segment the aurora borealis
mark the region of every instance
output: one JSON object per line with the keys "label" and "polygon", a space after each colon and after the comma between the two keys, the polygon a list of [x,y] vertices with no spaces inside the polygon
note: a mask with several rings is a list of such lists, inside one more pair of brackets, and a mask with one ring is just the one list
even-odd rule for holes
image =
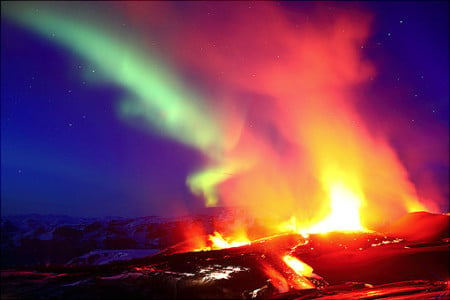
{"label": "aurora borealis", "polygon": [[301,217],[310,218],[324,195],[345,185],[366,200],[370,210],[391,208],[395,211],[423,205],[435,211],[448,211],[448,67],[448,14],[444,14],[446,3],[423,4],[321,3],[240,2],[234,3],[192,2],[105,3],[89,2],[2,2],[2,209],[5,213],[36,212],[99,215],[138,215],[184,213],[205,205],[248,205],[253,211],[270,210],[282,214],[286,211],[298,210]]}

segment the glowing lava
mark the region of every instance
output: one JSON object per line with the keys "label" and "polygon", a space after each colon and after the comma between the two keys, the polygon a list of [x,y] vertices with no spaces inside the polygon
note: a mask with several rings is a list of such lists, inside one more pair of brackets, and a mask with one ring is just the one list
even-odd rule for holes
{"label": "glowing lava", "polygon": [[295,216],[293,216],[286,222],[284,222],[277,226],[277,229],[282,232],[291,232],[298,233],[306,237],[312,233],[325,233],[335,231],[369,231],[361,223],[360,207],[364,205],[365,202],[361,192],[354,192],[358,189],[350,189],[345,185],[339,182],[330,184],[329,193],[329,211],[327,215],[320,220],[309,225],[299,222]]}
{"label": "glowing lava", "polygon": [[282,260],[298,275],[310,277],[312,274],[313,268],[298,259],[294,257],[289,255],[285,255]]}
{"label": "glowing lava", "polygon": [[299,276],[291,279],[291,283],[295,289],[308,289],[315,288],[314,284],[304,276],[310,277],[315,275],[312,274],[313,268],[298,259],[294,257],[289,255],[284,255],[283,260],[287,265],[291,269]]}
{"label": "glowing lava", "polygon": [[227,248],[237,247],[247,245],[251,243],[251,241],[245,236],[236,237],[232,239],[233,238],[227,238],[225,239],[220,233],[215,231],[211,236],[210,234],[208,240],[210,241],[211,245],[209,246],[198,248],[193,251],[200,251],[215,250]]}

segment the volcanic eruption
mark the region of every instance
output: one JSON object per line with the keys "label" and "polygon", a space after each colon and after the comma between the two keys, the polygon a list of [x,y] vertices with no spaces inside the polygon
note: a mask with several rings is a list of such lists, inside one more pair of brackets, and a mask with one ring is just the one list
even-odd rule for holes
{"label": "volcanic eruption", "polygon": [[[373,16],[368,11],[335,6],[330,11],[324,2],[293,13],[273,2],[249,3],[150,3],[110,3],[111,11],[92,16],[88,3],[11,3],[2,6],[4,15],[12,21],[67,49],[96,67],[96,80],[110,82],[124,90],[126,95],[117,106],[118,116],[125,122],[198,151],[204,160],[185,178],[189,189],[208,207],[239,207],[243,214],[221,224],[219,219],[209,231],[201,225],[183,229],[186,240],[167,248],[155,255],[126,265],[127,270],[117,275],[117,269],[101,269],[86,281],[119,282],[126,291],[129,278],[143,276],[151,286],[163,285],[166,290],[175,291],[175,297],[237,297],[252,298],[324,296],[318,290],[341,291],[374,288],[368,282],[379,284],[404,280],[437,280],[404,284],[413,291],[434,289],[440,293],[447,289],[441,278],[446,273],[439,266],[448,250],[448,215],[432,215],[433,220],[432,238],[415,239],[417,235],[402,231],[406,225],[390,226],[407,213],[420,219],[420,211],[438,213],[442,199],[430,199],[417,191],[404,164],[389,138],[389,132],[377,131],[366,123],[368,111],[362,111],[360,104],[371,99],[365,92],[378,71],[376,64],[366,57],[364,46],[370,39]],[[381,275],[388,267],[378,267],[381,255],[393,266],[409,265],[415,259],[424,259],[440,278],[421,274],[422,266],[397,275]],[[69,295],[93,295],[91,283],[76,291],[70,288]],[[113,22],[114,17],[127,20],[131,31],[127,31]],[[69,287],[74,272],[65,270],[62,281]],[[351,266],[338,281],[346,260]],[[348,281],[360,281],[339,286],[335,284]],[[366,298],[373,290],[364,290]],[[98,11],[102,4],[94,4]],[[407,219],[408,226],[415,222]]]}

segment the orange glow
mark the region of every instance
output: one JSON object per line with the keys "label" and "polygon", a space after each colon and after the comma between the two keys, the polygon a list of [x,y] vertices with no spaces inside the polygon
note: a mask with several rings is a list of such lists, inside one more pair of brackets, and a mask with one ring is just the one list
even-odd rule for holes
{"label": "orange glow", "polygon": [[220,233],[216,232],[213,233],[215,234],[211,235],[210,235],[209,239],[212,243],[212,249],[217,248],[221,249],[222,248],[226,248],[237,247],[245,245],[250,244],[250,242],[246,237],[242,237],[238,238],[235,240],[225,240]]}
{"label": "orange glow", "polygon": [[313,268],[294,257],[289,255],[285,255],[282,260],[298,275],[310,277],[312,274]]}
{"label": "orange glow", "polygon": [[247,237],[243,235],[238,237],[229,238],[225,238],[218,232],[214,232],[213,234],[209,236],[208,240],[210,241],[210,245],[195,249],[194,251],[198,251],[215,250],[227,248],[237,247],[250,244],[251,242]]}
{"label": "orange glow", "polygon": [[342,184],[333,184],[330,188],[330,201],[331,211],[327,217],[307,230],[310,233],[323,233],[333,231],[360,231],[365,230],[361,223],[360,212],[360,208],[363,203],[362,197],[357,195],[352,191],[348,189]]}
{"label": "orange glow", "polygon": [[295,216],[293,216],[286,222],[282,222],[277,228],[282,232],[293,232],[298,233],[307,238],[309,234],[316,233],[325,233],[335,231],[368,231],[361,223],[360,208],[364,203],[363,197],[358,193],[352,191],[342,184],[338,183],[332,183],[329,188],[330,210],[326,217],[312,224],[313,225],[300,224]]}

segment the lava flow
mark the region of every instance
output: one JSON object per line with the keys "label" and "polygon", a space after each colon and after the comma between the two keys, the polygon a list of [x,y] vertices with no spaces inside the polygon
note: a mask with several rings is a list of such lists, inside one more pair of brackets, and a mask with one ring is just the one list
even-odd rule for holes
{"label": "lava flow", "polygon": [[285,255],[283,258],[284,262],[291,268],[299,275],[310,277],[312,274],[313,268],[298,259],[294,257],[289,255]]}

